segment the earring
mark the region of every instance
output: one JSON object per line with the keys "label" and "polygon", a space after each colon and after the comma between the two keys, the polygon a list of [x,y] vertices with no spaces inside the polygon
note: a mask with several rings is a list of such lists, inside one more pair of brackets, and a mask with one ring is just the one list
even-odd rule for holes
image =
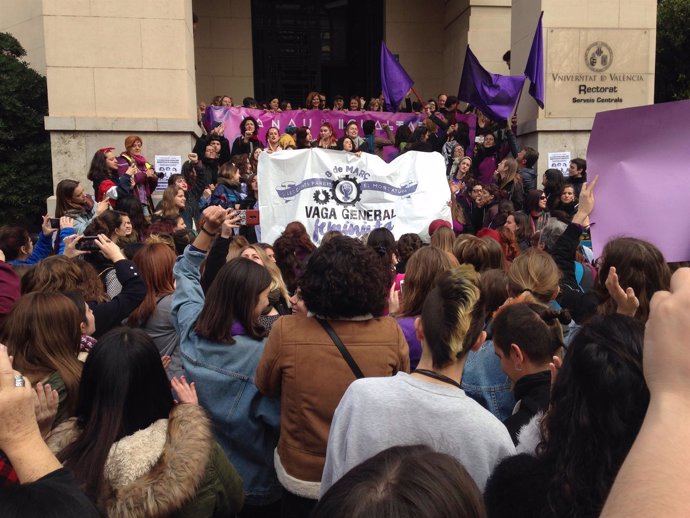
{"label": "earring", "polygon": [[515,365],[514,367],[516,371],[522,371],[522,368],[516,364]]}

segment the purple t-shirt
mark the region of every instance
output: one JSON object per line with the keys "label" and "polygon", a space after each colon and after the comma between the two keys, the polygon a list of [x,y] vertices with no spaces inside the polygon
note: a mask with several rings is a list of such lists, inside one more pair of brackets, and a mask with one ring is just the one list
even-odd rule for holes
{"label": "purple t-shirt", "polygon": [[420,360],[422,352],[422,345],[417,338],[414,323],[416,316],[407,316],[405,317],[400,317],[396,319],[407,341],[409,347],[410,367],[410,371],[414,371],[416,368]]}

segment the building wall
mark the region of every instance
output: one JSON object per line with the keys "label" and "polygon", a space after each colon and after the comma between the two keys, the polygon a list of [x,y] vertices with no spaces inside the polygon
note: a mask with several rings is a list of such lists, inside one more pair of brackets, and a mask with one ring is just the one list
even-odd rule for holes
{"label": "building wall", "polygon": [[451,95],[457,94],[467,44],[469,43],[486,69],[494,73],[508,74],[508,70],[501,57],[510,47],[510,35],[511,5],[510,0],[451,0],[447,2],[436,0],[421,2],[413,0],[386,0],[385,5],[385,32],[387,45],[392,52],[399,54],[401,63],[415,82],[415,89],[425,99],[434,98],[441,92]]}
{"label": "building wall", "polygon": [[197,101],[209,103],[215,95],[228,95],[232,97],[235,104],[241,104],[243,97],[254,96],[251,9],[251,0],[193,0],[193,9],[200,19],[194,33],[194,47],[196,67],[195,73],[197,94]]}
{"label": "building wall", "polygon": [[[511,24],[511,42],[514,74],[524,70],[540,11],[544,11],[543,34],[545,61],[545,109],[540,110],[525,88],[518,108],[518,134],[523,145],[532,145],[540,151],[538,169],[541,173],[547,168],[548,152],[570,151],[572,157],[586,157],[589,136],[596,113],[600,111],[653,104],[656,30],[656,0],[582,0],[575,9],[572,3],[565,0],[514,0]],[[595,42],[604,42],[613,55],[607,69],[598,71],[587,63],[586,56]],[[582,93],[582,88],[616,88],[614,93]],[[627,80],[617,80],[622,76],[627,76]]]}
{"label": "building wall", "polygon": [[33,69],[45,76],[46,68],[42,0],[24,0],[22,1],[3,1],[0,7],[0,32],[7,32],[13,35],[22,45],[27,53],[25,59]]}

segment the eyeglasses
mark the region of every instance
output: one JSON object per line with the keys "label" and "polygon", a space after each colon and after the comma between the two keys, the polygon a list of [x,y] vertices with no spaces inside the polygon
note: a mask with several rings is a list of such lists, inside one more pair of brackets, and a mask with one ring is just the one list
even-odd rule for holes
{"label": "eyeglasses", "polygon": [[480,193],[484,190],[481,188],[473,188],[471,192],[474,193]]}
{"label": "eyeglasses", "polygon": [[540,201],[541,199],[546,200],[547,198],[547,196],[545,195],[541,195],[540,197]]}

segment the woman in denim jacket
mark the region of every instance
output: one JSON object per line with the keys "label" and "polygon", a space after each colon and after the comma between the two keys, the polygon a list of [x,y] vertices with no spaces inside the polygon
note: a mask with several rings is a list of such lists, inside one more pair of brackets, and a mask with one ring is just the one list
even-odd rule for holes
{"label": "woman in denim jacket", "polygon": [[[271,280],[267,270],[246,258],[236,258],[223,266],[209,289],[205,300],[200,281],[200,265],[229,212],[216,205],[203,211],[206,221],[194,243],[186,248],[183,255],[178,258],[174,271],[177,285],[173,300],[172,319],[179,335],[183,366],[188,378],[195,382],[200,405],[208,411],[214,424],[216,438],[243,479],[246,498],[243,512],[269,511],[273,505],[280,506],[281,488],[276,476],[273,461],[273,452],[278,440],[280,417],[280,400],[265,397],[258,392],[254,383],[255,370],[264,348],[265,330],[259,325],[259,316],[267,304]],[[237,216],[230,216],[225,225],[237,226]]]}

